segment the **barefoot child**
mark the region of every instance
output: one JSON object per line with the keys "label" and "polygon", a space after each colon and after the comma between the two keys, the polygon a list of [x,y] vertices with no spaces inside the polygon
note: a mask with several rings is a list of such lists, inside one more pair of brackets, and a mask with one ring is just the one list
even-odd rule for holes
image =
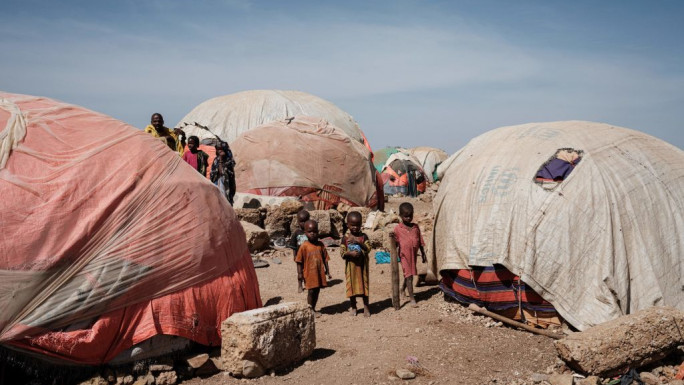
{"label": "barefoot child", "polygon": [[341,246],[341,254],[345,261],[346,294],[350,301],[351,306],[350,311],[352,316],[357,316],[357,310],[356,297],[362,297],[365,318],[370,316],[370,311],[368,306],[369,290],[369,260],[370,242],[368,236],[361,232],[362,215],[356,211],[352,211],[346,216],[348,232],[344,237]]}
{"label": "barefoot child", "polygon": [[404,281],[402,287],[402,292],[406,297],[406,291],[408,288],[408,294],[412,306],[417,306],[414,296],[413,289],[413,276],[417,275],[416,263],[418,250],[420,250],[423,263],[427,263],[424,248],[424,242],[417,224],[412,223],[413,215],[413,207],[410,203],[404,202],[399,206],[399,212],[402,222],[396,226],[391,234],[397,242],[398,253],[400,257],[402,269],[404,273]]}
{"label": "barefoot child", "polygon": [[327,287],[326,275],[328,279],[332,278],[329,272],[328,262],[329,258],[325,245],[318,240],[318,224],[315,220],[310,220],[305,223],[305,233],[308,240],[303,243],[299,248],[295,260],[297,264],[299,279],[304,281],[308,293],[307,302],[312,308],[316,317],[320,317],[321,313],[316,311],[316,307],[321,287]]}
{"label": "barefoot child", "polygon": [[[300,247],[307,239],[304,229],[304,225],[310,218],[310,214],[307,210],[303,209],[297,213],[297,221],[298,227],[292,235],[287,246],[293,250],[293,259],[296,259],[297,253]],[[298,277],[297,289],[298,293],[302,293],[304,286],[304,281]]]}

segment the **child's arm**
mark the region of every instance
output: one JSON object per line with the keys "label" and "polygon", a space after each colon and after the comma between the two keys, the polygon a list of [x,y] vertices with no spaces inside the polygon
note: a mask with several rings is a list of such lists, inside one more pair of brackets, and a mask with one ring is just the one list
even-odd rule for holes
{"label": "child's arm", "polygon": [[298,280],[301,281],[303,280],[303,265],[301,262],[297,262],[297,266]]}
{"label": "child's arm", "polygon": [[422,258],[422,262],[425,263],[427,262],[426,258],[426,254],[424,250],[424,248],[421,244],[420,249],[420,250]]}
{"label": "child's arm", "polygon": [[326,274],[328,279],[332,279],[329,268],[327,259],[325,260],[324,261],[325,272]]}

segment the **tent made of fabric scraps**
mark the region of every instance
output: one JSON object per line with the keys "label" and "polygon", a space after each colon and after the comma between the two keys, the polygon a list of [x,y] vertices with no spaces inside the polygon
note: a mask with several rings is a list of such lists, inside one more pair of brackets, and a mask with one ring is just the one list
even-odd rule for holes
{"label": "tent made of fabric scraps", "polygon": [[385,165],[387,161],[391,155],[401,151],[401,149],[394,147],[386,147],[381,149],[380,149],[373,152],[374,157],[373,158],[373,162],[374,166],[378,172],[381,172]]}
{"label": "tent made of fabric scraps", "polygon": [[[434,274],[500,265],[519,276],[524,284],[552,304],[561,317],[580,330],[652,306],[671,306],[684,309],[684,151],[668,143],[637,131],[605,124],[580,121],[564,121],[503,127],[478,136],[445,162],[448,166],[433,202],[435,215],[434,230],[431,240],[429,270]],[[547,177],[558,184],[551,189],[537,183],[538,176]]]}
{"label": "tent made of fabric scraps", "polygon": [[[325,120],[358,142],[364,143],[365,138],[358,125],[350,115],[332,103],[313,95],[299,91],[267,90],[250,90],[213,98],[201,103],[181,119],[176,126],[183,128],[188,135],[197,135],[200,139],[213,138],[212,132],[217,135],[223,140],[232,143],[241,134],[250,129],[272,122],[295,116],[310,116]],[[201,128],[197,125],[206,126],[210,131]]]}
{"label": "tent made of fabric scraps", "polygon": [[544,327],[551,325],[560,325],[560,320],[553,306],[521,281],[519,277],[509,271],[505,267],[498,265],[487,267],[473,267],[469,269],[447,270],[443,271],[440,287],[448,296],[464,304],[474,304],[516,320],[523,321]]}
{"label": "tent made of fabric scraps", "polygon": [[0,242],[0,340],[4,346],[71,363],[94,365],[106,363],[123,351],[156,335],[165,334],[183,337],[205,345],[220,346],[221,340],[220,323],[232,314],[261,306],[257,279],[241,226],[231,208],[215,187],[159,140],[118,120],[83,108],[40,97],[0,93],[0,159],[7,159],[0,171],[0,220],[3,232]]}
{"label": "tent made of fabric scraps", "polygon": [[329,208],[341,202],[355,206],[373,206],[377,205],[376,174],[370,159],[370,152],[363,144],[353,139],[323,119],[303,116],[272,122],[245,132],[231,144],[236,161],[236,171],[237,191],[241,193],[278,196],[298,196],[301,200],[315,202],[317,208]]}
{"label": "tent made of fabric scraps", "polygon": [[384,193],[388,195],[396,195],[400,194],[414,197],[421,193],[425,192],[427,184],[427,177],[421,166],[419,161],[414,157],[402,152],[397,152],[390,156],[382,170],[382,175],[384,183]]}
{"label": "tent made of fabric scraps", "polygon": [[436,170],[439,164],[440,164],[448,158],[448,154],[442,150],[435,148],[422,146],[408,149],[405,150],[407,153],[415,157],[419,162],[424,171],[427,178],[430,183],[437,181]]}

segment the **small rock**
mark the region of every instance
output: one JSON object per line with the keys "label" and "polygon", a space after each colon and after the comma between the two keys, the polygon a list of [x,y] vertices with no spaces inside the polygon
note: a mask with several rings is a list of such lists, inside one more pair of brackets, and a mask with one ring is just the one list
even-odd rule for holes
{"label": "small rock", "polygon": [[552,385],[573,385],[573,378],[572,374],[553,374],[549,376],[548,382]]}
{"label": "small rock", "polygon": [[415,373],[412,372],[406,369],[397,369],[396,372],[396,376],[403,380],[412,379],[416,377]]}
{"label": "small rock", "polygon": [[173,361],[170,359],[163,359],[149,366],[149,371],[152,372],[158,372],[169,371],[173,370]]}
{"label": "small rock", "polygon": [[148,373],[147,375],[143,376],[139,376],[135,382],[134,381],[133,385],[154,385],[155,381],[155,377],[152,374]]}
{"label": "small rock", "polygon": [[263,367],[259,363],[252,361],[248,360],[244,360],[242,373],[244,377],[250,378],[254,378],[261,377],[265,372]]}
{"label": "small rock", "polygon": [[639,375],[641,379],[644,383],[646,385],[657,385],[661,384],[660,379],[656,376],[649,372],[643,372],[639,374]]}
{"label": "small rock", "polygon": [[599,377],[595,376],[589,376],[588,378],[582,379],[578,381],[578,385],[598,385],[600,384],[600,380]]}
{"label": "small rock", "polygon": [[129,375],[125,375],[127,376],[121,376],[117,377],[116,384],[119,385],[131,385],[134,383],[134,379],[133,376]]}
{"label": "small rock", "polygon": [[93,377],[86,381],[81,382],[79,385],[109,385],[108,381],[102,377],[98,375]]}
{"label": "small rock", "polygon": [[530,377],[530,380],[535,383],[539,383],[543,381],[548,381],[549,376],[546,374],[537,373],[533,373]]}
{"label": "small rock", "polygon": [[205,353],[193,357],[186,360],[187,364],[194,369],[198,369],[199,368],[203,365],[209,360],[209,355]]}
{"label": "small rock", "polygon": [[416,333],[420,333],[423,331],[419,328],[416,328],[415,331]]}
{"label": "small rock", "polygon": [[684,385],[684,380],[673,380],[671,381],[670,381],[668,385]]}
{"label": "small rock", "polygon": [[270,372],[270,376],[273,377],[275,377],[276,374],[274,370],[271,370]]}
{"label": "small rock", "polygon": [[175,385],[177,382],[177,376],[175,371],[166,371],[159,373],[159,374],[156,378],[155,384],[158,385]]}

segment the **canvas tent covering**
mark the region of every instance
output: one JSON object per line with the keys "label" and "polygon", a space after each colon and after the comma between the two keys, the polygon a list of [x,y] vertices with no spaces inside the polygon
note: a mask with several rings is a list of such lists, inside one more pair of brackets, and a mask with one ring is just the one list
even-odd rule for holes
{"label": "canvas tent covering", "polygon": [[420,146],[422,147],[416,147],[406,150],[406,152],[415,157],[419,162],[424,171],[429,182],[434,182],[438,179],[435,178],[436,174],[435,173],[438,165],[448,158],[447,153],[442,150],[436,148]]}
{"label": "canvas tent covering", "polygon": [[[580,121],[529,124],[499,128],[473,139],[452,160],[433,202],[436,214],[432,244],[432,268],[443,272],[479,266],[502,265],[551,303],[563,318],[580,330],[655,305],[670,305],[684,310],[684,153],[676,147],[640,132],[604,124]],[[546,189],[534,181],[542,165],[564,148],[584,151],[581,160],[570,174],[553,189]]]}
{"label": "canvas tent covering", "polygon": [[358,125],[351,116],[332,103],[313,95],[299,91],[267,90],[250,90],[210,99],[200,104],[182,118],[176,127],[182,127],[188,135],[197,135],[200,139],[213,138],[212,134],[194,125],[196,123],[207,127],[222,139],[231,143],[242,133],[253,128],[272,122],[295,116],[309,116],[324,119],[336,128],[341,130],[355,140],[364,143],[365,139]]}
{"label": "canvas tent covering", "polygon": [[377,199],[374,170],[370,158],[370,153],[363,144],[353,139],[323,119],[303,116],[269,123],[245,132],[231,145],[236,161],[237,192],[261,195],[288,196],[301,196],[304,201],[320,202],[322,207],[328,208],[341,201],[354,206],[375,206]]}
{"label": "canvas tent covering", "polygon": [[398,152],[393,154],[389,157],[382,170],[382,176],[384,184],[384,194],[391,195],[402,194],[408,196],[416,196],[420,193],[424,192],[427,184],[427,178],[419,162],[415,157],[403,152]]}
{"label": "canvas tent covering", "polygon": [[75,106],[40,97],[0,93],[0,158],[6,161],[0,165],[0,221],[3,231],[0,247],[0,344],[64,362],[94,365],[110,362],[120,352],[159,334],[175,335],[207,345],[220,345],[220,323],[231,314],[261,306],[257,280],[239,221],[217,189],[159,140],[110,117]]}

